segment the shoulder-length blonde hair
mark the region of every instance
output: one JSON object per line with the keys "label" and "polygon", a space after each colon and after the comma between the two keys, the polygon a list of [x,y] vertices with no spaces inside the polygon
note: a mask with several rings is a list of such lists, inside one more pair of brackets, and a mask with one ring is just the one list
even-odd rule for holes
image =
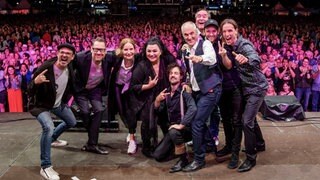
{"label": "shoulder-length blonde hair", "polygon": [[115,52],[116,54],[116,56],[121,57],[123,57],[123,55],[122,51],[124,47],[125,44],[129,43],[133,45],[135,49],[136,45],[136,43],[133,39],[129,38],[125,38],[123,39],[122,39],[120,43],[118,48],[117,48]]}

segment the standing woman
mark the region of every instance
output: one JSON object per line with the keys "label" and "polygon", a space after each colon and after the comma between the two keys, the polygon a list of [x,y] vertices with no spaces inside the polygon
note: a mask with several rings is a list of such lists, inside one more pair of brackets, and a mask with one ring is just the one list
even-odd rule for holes
{"label": "standing woman", "polygon": [[[142,152],[146,157],[151,157],[152,152],[155,144],[151,142],[151,132],[149,127],[150,123],[150,109],[151,105],[154,101],[156,96],[164,89],[169,86],[167,71],[167,66],[170,62],[171,56],[161,41],[158,37],[151,37],[145,44],[141,54],[141,62],[138,63],[136,68],[133,71],[130,87],[130,98],[129,103],[130,107],[127,112],[132,115],[128,117],[128,125],[130,134],[134,134],[136,131],[137,123],[137,119],[140,119],[142,121],[141,128],[141,135],[143,143]],[[161,131],[165,131],[164,127]]]}
{"label": "standing woman", "polygon": [[238,32],[238,26],[236,22],[232,19],[226,19],[222,21],[220,26],[224,42],[233,48],[231,50],[236,60],[236,68],[239,73],[240,77],[244,103],[244,110],[242,116],[243,129],[245,141],[246,155],[246,159],[242,165],[238,169],[239,172],[243,172],[248,171],[256,165],[257,151],[262,151],[265,149],[265,145],[262,133],[256,119],[257,114],[266,94],[266,91],[268,87],[267,81],[260,69],[261,60],[252,43],[246,39],[243,38]]}
{"label": "standing woman", "polygon": [[[135,48],[136,44],[133,39],[129,38],[125,38],[120,41],[119,47],[115,52],[113,57],[116,58],[115,64],[111,76],[110,83],[110,87],[108,99],[109,109],[109,116],[112,120],[118,110],[121,119],[126,127],[128,128],[127,116],[126,112],[128,108],[128,92],[130,84],[133,69],[136,67],[138,61],[135,57],[136,53]],[[132,154],[136,153],[137,145],[133,131],[129,129],[130,138],[128,138],[128,148],[127,153]]]}
{"label": "standing woman", "polygon": [[9,112],[23,112],[23,103],[22,99],[21,82],[21,76],[16,73],[15,68],[14,66],[9,65],[7,68],[6,76],[6,80],[5,85],[7,88],[8,97],[9,107]]}
{"label": "standing woman", "polygon": [[28,97],[27,88],[30,83],[32,79],[32,74],[30,70],[29,71],[29,67],[26,63],[22,63],[20,66],[20,69],[19,74],[21,77],[21,87],[23,103],[23,108],[24,112],[27,112],[28,110],[27,105],[28,107]]}
{"label": "standing woman", "polygon": [[3,61],[1,60],[0,60],[0,113],[3,112],[5,112],[5,107],[7,100],[7,91],[5,85],[6,78],[5,77],[5,73],[4,69],[2,65],[3,65]]}

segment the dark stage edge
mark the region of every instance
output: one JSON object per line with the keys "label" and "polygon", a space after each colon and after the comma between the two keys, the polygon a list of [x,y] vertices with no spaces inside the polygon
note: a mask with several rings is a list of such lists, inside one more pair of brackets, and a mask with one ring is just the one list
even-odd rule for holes
{"label": "dark stage edge", "polygon": [[[175,163],[176,159],[168,162],[159,163],[154,160],[145,158],[139,150],[137,154],[130,156],[126,154],[127,146],[125,140],[128,133],[120,122],[120,131],[117,133],[100,133],[100,143],[107,148],[110,154],[106,156],[79,151],[88,138],[85,132],[70,131],[63,134],[61,138],[68,141],[69,145],[63,148],[52,148],[52,161],[55,170],[59,172],[61,180],[70,180],[75,177],[81,180],[106,180],[110,179],[114,180],[123,179],[127,180],[142,179],[207,179],[262,180],[266,179],[279,180],[309,180],[319,179],[320,167],[320,113],[316,113],[306,112],[307,119],[303,121],[283,122],[276,122],[261,120],[259,115],[258,120],[265,138],[267,147],[266,151],[258,154],[257,165],[251,171],[244,173],[239,173],[235,170],[231,170],[227,168],[227,161],[221,163],[217,163],[213,154],[208,154],[206,168],[193,173],[185,173],[181,172],[173,174],[168,173],[168,169]],[[40,154],[39,140],[41,132],[41,128],[38,122],[28,113],[0,113],[0,180],[35,180],[42,179],[39,174]],[[219,148],[223,147],[223,131],[220,125],[220,137],[221,141]],[[244,154],[241,152],[241,160],[244,160]],[[140,134],[137,140],[141,143]]]}

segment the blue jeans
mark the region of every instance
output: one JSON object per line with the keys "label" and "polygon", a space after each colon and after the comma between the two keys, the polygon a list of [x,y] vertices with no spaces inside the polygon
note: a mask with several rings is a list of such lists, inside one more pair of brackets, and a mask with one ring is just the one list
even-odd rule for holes
{"label": "blue jeans", "polygon": [[295,93],[296,97],[302,105],[302,106],[305,112],[307,110],[310,97],[311,93],[311,89],[310,87],[306,88],[296,87]]}
{"label": "blue jeans", "polygon": [[[60,106],[49,111],[45,111],[41,113],[36,117],[42,127],[42,135],[40,141],[40,151],[41,167],[46,168],[50,166],[51,166],[51,143],[57,139],[64,131],[76,125],[76,119],[73,113],[69,107],[62,105],[60,105]],[[50,112],[56,115],[57,117],[62,119],[63,120],[55,129],[54,126],[53,121]]]}
{"label": "blue jeans", "polygon": [[314,112],[318,112],[319,110],[318,106],[319,108],[319,103],[320,91],[312,91],[312,111]]}
{"label": "blue jeans", "polygon": [[219,106],[216,106],[216,107],[211,114],[210,119],[209,130],[212,137],[212,138],[214,137],[218,137],[219,133],[219,124],[221,119],[221,115]]}
{"label": "blue jeans", "polygon": [[221,86],[217,86],[214,90],[214,92],[211,92],[206,94],[202,94],[201,92],[195,95],[195,98],[197,106],[197,112],[195,117],[192,123],[192,134],[194,150],[194,160],[201,163],[205,161],[206,144],[205,137],[209,130],[207,126],[206,122],[210,116],[213,110],[216,108],[221,95]]}

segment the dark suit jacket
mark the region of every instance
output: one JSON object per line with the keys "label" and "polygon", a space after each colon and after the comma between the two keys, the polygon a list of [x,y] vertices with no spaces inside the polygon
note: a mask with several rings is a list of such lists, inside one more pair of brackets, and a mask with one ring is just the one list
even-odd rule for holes
{"label": "dark suit jacket", "polygon": [[[113,53],[112,58],[116,59],[115,60],[114,67],[111,73],[110,83],[109,85],[108,102],[109,112],[108,114],[112,115],[108,117],[112,117],[117,111],[117,108],[115,98],[115,88],[117,75],[120,69],[121,65],[123,61],[123,58],[116,57],[115,53],[114,55]],[[134,70],[138,63],[140,59],[139,57],[138,59],[138,55],[135,55],[135,58],[133,68],[130,70],[132,71]],[[128,92],[124,93],[127,94],[127,93]],[[128,95],[127,98],[129,98]]]}
{"label": "dark suit jacket", "polygon": [[[28,91],[30,100],[29,105],[30,112],[33,116],[37,116],[41,113],[45,111],[47,111],[53,108],[56,98],[56,87],[53,67],[55,62],[57,61],[57,58],[53,58],[44,62],[44,64],[38,68],[37,69],[37,70],[34,74],[31,82],[28,87]],[[73,69],[71,63],[68,66],[69,76],[68,83],[65,91],[62,98],[62,103],[66,104],[70,98],[73,91]],[[45,74],[46,78],[51,82],[39,84],[38,85],[34,83],[35,78],[42,72],[46,69],[48,69],[48,70]]]}
{"label": "dark suit jacket", "polygon": [[[92,55],[91,51],[86,51],[78,53],[77,54],[73,62],[74,67],[75,71],[74,70],[75,76],[75,83],[74,85],[76,93],[78,93],[84,90],[87,83],[90,71],[92,60]],[[115,59],[112,52],[108,52],[102,62],[102,69],[104,78],[103,81],[95,88],[101,88],[103,96],[104,95],[106,95],[108,91],[109,80],[110,78],[111,70],[114,64]]]}

